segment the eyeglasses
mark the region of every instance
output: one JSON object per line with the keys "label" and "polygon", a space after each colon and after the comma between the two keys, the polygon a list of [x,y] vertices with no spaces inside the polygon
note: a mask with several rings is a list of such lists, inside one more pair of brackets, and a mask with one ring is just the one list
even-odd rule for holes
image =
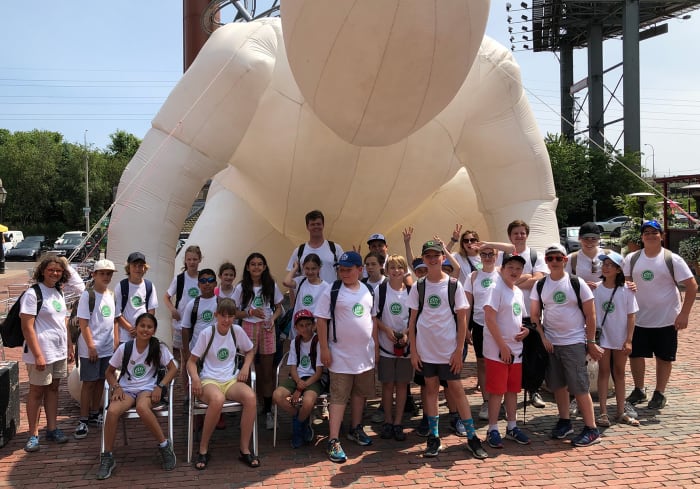
{"label": "eyeglasses", "polygon": [[212,284],[216,282],[216,278],[214,277],[210,277],[206,278],[202,277],[203,278],[199,278],[198,281],[201,284]]}
{"label": "eyeglasses", "polygon": [[470,243],[472,244],[477,243],[480,241],[476,238],[464,238],[463,240],[462,238],[462,243]]}
{"label": "eyeglasses", "polygon": [[494,252],[481,252],[480,255],[481,257],[486,258],[492,258],[496,255],[495,254]]}
{"label": "eyeglasses", "polygon": [[552,262],[556,261],[557,262],[561,262],[566,258],[560,255],[552,256],[553,255],[549,255],[545,257],[545,261],[548,262]]}

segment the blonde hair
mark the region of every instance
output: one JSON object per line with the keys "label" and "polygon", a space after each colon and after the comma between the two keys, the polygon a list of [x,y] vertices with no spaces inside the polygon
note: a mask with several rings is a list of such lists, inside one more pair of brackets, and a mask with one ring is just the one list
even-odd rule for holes
{"label": "blonde hair", "polygon": [[385,265],[385,269],[389,269],[392,264],[396,266],[405,270],[408,270],[408,264],[406,258],[400,255],[396,254],[392,254],[387,257]]}

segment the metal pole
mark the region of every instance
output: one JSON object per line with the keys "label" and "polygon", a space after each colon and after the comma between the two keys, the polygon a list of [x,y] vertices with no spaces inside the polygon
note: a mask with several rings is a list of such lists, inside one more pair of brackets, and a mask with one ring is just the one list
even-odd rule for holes
{"label": "metal pole", "polygon": [[649,143],[645,143],[644,146],[648,146],[650,147],[652,151],[652,156],[651,154],[652,160],[652,179],[656,178],[655,177],[655,149],[653,145]]}
{"label": "metal pole", "polygon": [[90,231],[90,214],[89,191],[89,166],[87,146],[87,134],[88,130],[86,129],[84,133],[85,164],[85,206],[84,211],[85,215],[86,231],[88,234]]}

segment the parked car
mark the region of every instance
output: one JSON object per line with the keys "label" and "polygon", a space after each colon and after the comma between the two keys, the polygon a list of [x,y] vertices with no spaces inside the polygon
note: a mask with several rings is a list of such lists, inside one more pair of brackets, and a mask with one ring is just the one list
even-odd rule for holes
{"label": "parked car", "polygon": [[614,232],[619,235],[623,226],[633,219],[628,216],[617,216],[609,219],[605,221],[599,221],[595,222],[601,232],[601,233],[606,232],[610,233]]}
{"label": "parked car", "polygon": [[13,230],[9,230],[3,233],[4,241],[4,249],[6,252],[24,240],[24,236],[22,231]]}
{"label": "parked car", "polygon": [[65,232],[55,241],[54,246],[57,246],[63,243],[64,240],[70,237],[80,237],[81,239],[87,236],[87,232],[83,231],[68,231],[66,232]]}
{"label": "parked car", "polygon": [[35,261],[46,251],[51,248],[44,236],[29,236],[5,253],[5,257],[7,261]]}
{"label": "parked car", "polygon": [[579,233],[579,227],[565,227],[560,229],[560,244],[566,248],[567,254],[580,249],[580,243],[578,239]]}
{"label": "parked car", "polygon": [[59,256],[69,257],[77,250],[79,250],[73,258],[73,261],[85,261],[90,258],[97,260],[99,259],[100,251],[99,247],[95,241],[91,238],[86,241],[83,246],[79,246],[85,237],[72,235],[66,237],[64,232],[64,236],[61,240],[61,243],[54,246],[53,251]]}

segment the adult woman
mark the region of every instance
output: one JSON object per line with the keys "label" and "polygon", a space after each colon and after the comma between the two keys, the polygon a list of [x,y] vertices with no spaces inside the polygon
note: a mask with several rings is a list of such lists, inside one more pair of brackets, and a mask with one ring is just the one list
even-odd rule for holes
{"label": "adult woman", "polygon": [[33,279],[38,283],[26,291],[20,300],[20,314],[22,329],[25,339],[25,346],[22,359],[27,366],[29,381],[29,391],[26,405],[30,436],[24,448],[28,453],[40,450],[38,428],[41,404],[43,404],[47,423],[46,440],[64,443],[69,440],[56,425],[59,380],[67,376],[67,363],[73,361],[73,347],[66,319],[66,305],[61,288],[63,283],[69,280],[70,273],[64,261],[57,257],[45,257],[36,270]]}
{"label": "adult woman", "polygon": [[482,269],[481,257],[480,257],[478,244],[480,240],[477,232],[472,230],[466,230],[459,236],[463,226],[458,224],[453,232],[452,237],[446,247],[449,252],[454,244],[459,242],[459,251],[453,255],[459,264],[461,268],[459,279],[463,286],[471,273]]}

